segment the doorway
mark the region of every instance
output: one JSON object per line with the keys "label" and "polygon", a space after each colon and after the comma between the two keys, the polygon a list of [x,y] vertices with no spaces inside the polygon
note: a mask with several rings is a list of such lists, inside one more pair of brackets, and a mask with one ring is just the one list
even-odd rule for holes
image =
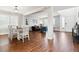
{"label": "doorway", "polygon": [[54,16],[54,31],[60,31],[60,15],[56,15],[58,16]]}

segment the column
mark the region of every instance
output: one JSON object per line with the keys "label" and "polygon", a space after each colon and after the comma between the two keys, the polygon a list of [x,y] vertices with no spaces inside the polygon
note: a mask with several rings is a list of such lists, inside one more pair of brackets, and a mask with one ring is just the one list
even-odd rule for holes
{"label": "column", "polygon": [[54,36],[53,29],[53,23],[54,19],[53,15],[54,15],[53,7],[48,7],[48,23],[47,28],[48,26],[48,31],[46,33],[46,38],[51,40],[54,39],[53,34]]}

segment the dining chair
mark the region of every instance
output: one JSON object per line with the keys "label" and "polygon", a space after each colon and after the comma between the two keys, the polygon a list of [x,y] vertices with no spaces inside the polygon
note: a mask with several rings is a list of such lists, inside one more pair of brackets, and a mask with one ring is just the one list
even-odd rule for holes
{"label": "dining chair", "polygon": [[23,27],[17,27],[17,38],[18,40],[22,39],[23,43],[24,41],[23,31]]}
{"label": "dining chair", "polygon": [[17,39],[20,40],[21,38],[24,43],[24,39],[27,38],[29,39],[27,40],[31,39],[29,37],[29,28],[24,26],[22,26],[22,27],[17,29]]}
{"label": "dining chair", "polygon": [[28,40],[30,40],[29,33],[29,27],[28,26],[24,26],[23,29],[23,34],[24,38],[28,38]]}
{"label": "dining chair", "polygon": [[15,35],[16,37],[16,26],[14,25],[8,25],[8,38],[12,40]]}

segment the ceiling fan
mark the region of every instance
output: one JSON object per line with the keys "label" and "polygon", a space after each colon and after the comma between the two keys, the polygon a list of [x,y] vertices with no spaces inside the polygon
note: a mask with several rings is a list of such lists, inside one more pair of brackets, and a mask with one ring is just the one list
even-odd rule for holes
{"label": "ceiling fan", "polygon": [[16,12],[20,11],[19,10],[18,6],[14,6],[15,13]]}

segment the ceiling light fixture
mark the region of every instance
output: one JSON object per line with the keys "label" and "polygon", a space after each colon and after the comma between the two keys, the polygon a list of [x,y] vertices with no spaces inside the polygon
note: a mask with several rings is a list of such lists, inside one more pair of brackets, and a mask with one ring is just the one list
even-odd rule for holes
{"label": "ceiling light fixture", "polygon": [[14,6],[15,8],[14,7],[15,12],[18,12],[18,6]]}

